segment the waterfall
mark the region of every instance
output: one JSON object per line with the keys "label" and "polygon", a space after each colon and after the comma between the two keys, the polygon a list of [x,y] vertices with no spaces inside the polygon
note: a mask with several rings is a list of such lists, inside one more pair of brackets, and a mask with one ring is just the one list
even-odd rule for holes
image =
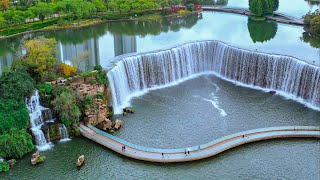
{"label": "waterfall", "polygon": [[26,103],[29,113],[31,126],[31,130],[36,142],[36,146],[38,150],[45,150],[51,148],[51,143],[47,141],[43,132],[41,129],[42,126],[44,122],[43,123],[42,111],[46,109],[40,105],[40,98],[39,93],[37,90],[32,96],[30,99],[26,99]]}
{"label": "waterfall", "polygon": [[129,105],[129,100],[133,97],[138,96],[150,90],[171,86],[190,78],[205,74],[213,74],[223,79],[243,86],[267,91],[271,90],[278,91],[276,93],[297,101],[317,110],[320,110],[320,67],[308,64],[293,57],[272,54],[268,54],[251,51],[233,47],[219,41],[198,41],[196,42],[183,44],[179,46],[164,50],[125,56],[121,56],[115,67],[107,73],[112,93],[112,99],[115,113],[121,113],[122,108]]}
{"label": "waterfall", "polygon": [[62,123],[59,127],[60,132],[61,136],[61,138],[60,142],[63,142],[71,140],[70,139],[68,135],[67,129],[65,125],[63,124]]}

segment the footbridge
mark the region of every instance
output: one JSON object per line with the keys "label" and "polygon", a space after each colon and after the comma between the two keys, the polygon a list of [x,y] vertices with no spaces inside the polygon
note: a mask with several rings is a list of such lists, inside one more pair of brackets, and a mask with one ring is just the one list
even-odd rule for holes
{"label": "footbridge", "polygon": [[[297,126],[275,127],[256,129],[237,133],[223,137],[208,143],[192,147],[176,149],[159,149],[146,147],[135,145],[96,128],[90,125],[86,126],[84,124],[80,124],[80,131],[83,136],[96,142],[116,152],[125,156],[139,160],[147,161],[151,162],[168,163],[194,161],[214,156],[229,149],[245,144],[257,141],[280,138],[320,138],[320,126]],[[124,145],[126,149],[122,149]]]}
{"label": "footbridge", "polygon": [[[304,24],[303,20],[298,18],[281,13],[277,12],[274,12],[273,15],[270,15],[265,17],[266,19],[276,21],[282,23],[298,25],[303,26]],[[221,7],[208,6],[202,6],[202,10],[207,11],[211,11],[222,12],[240,14],[249,16],[253,16],[252,15],[248,9],[242,8]]]}

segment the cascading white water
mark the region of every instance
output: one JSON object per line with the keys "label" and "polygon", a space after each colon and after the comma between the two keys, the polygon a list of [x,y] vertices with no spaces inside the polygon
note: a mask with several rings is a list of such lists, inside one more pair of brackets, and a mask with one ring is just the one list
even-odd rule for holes
{"label": "cascading white water", "polygon": [[63,124],[62,123],[59,127],[60,132],[61,136],[61,138],[60,142],[63,141],[61,142],[67,141],[71,140],[70,139],[68,135],[67,129],[65,125]]}
{"label": "cascading white water", "polygon": [[40,98],[39,93],[40,92],[36,91],[35,92],[31,97],[31,98],[26,100],[26,104],[29,112],[31,126],[31,130],[36,142],[36,146],[38,150],[44,150],[48,149],[52,146],[51,143],[47,142],[47,141],[41,128],[43,124],[43,122],[42,111],[46,108],[43,108],[40,104]]}
{"label": "cascading white water", "polygon": [[132,97],[140,95],[150,90],[165,87],[176,84],[187,79],[203,74],[214,74],[221,78],[247,87],[265,90],[275,90],[279,94],[302,103],[316,110],[320,110],[320,67],[310,65],[293,57],[255,52],[241,49],[230,46],[218,41],[203,41],[199,42],[189,43],[180,46],[165,50],[128,56],[123,58],[117,62],[116,66],[107,73],[112,93],[112,99],[115,113],[120,113],[123,107],[129,106],[129,101]]}

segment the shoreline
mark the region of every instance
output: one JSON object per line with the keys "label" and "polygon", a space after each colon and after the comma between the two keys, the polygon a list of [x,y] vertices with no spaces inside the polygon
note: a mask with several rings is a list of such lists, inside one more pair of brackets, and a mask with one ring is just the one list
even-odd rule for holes
{"label": "shoreline", "polygon": [[[147,18],[143,18],[139,17],[130,19],[130,17],[127,18],[111,20],[102,20],[98,18],[96,18],[96,22],[95,23],[91,23],[78,26],[62,27],[47,28],[43,28],[35,30],[32,30],[6,36],[0,36],[0,40],[5,40],[3,39],[11,38],[16,36],[28,34],[33,33],[50,31],[68,29],[79,29],[81,28],[93,26],[109,22],[117,22],[136,21],[143,21],[154,20],[156,19]],[[175,17],[188,15],[198,13],[200,13],[204,10],[199,10],[197,11],[189,12],[178,14],[173,14],[165,16],[161,16],[161,18],[165,18]],[[89,20],[91,19],[83,19],[83,21]],[[146,14],[149,15],[156,15],[154,14]],[[161,19],[160,18],[156,18],[159,19]]]}

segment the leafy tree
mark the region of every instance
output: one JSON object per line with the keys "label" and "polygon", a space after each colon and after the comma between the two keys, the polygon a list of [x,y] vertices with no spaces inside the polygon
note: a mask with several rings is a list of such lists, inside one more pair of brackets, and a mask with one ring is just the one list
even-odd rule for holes
{"label": "leafy tree", "polygon": [[249,9],[251,13],[252,13],[256,16],[262,16],[263,14],[263,0],[249,0]]}
{"label": "leafy tree", "polygon": [[0,134],[1,132],[3,133],[11,129],[12,128],[22,129],[26,129],[29,121],[29,116],[28,111],[24,102],[22,101],[18,101],[11,99],[0,99]]}
{"label": "leafy tree", "polygon": [[30,96],[33,92],[35,88],[35,83],[31,76],[27,73],[22,71],[11,71],[11,72],[3,74],[0,79],[0,97],[10,99],[14,99],[20,101],[24,101],[25,97]]}
{"label": "leafy tree", "polygon": [[[34,39],[25,41],[23,45],[27,52],[23,59],[21,63],[29,69],[27,69],[33,76],[33,77],[40,81],[46,80],[46,78],[50,75],[52,67],[56,62],[55,54],[56,52],[56,40],[53,38],[46,38],[42,36]],[[35,76],[38,74],[40,75],[40,78]],[[34,71],[33,73],[29,71]]]}
{"label": "leafy tree", "polygon": [[250,12],[256,16],[260,17],[268,14],[272,14],[273,12],[274,11],[278,9],[279,4],[279,0],[249,0],[249,8]]}
{"label": "leafy tree", "polygon": [[55,111],[57,111],[58,112],[63,123],[67,126],[69,126],[73,124],[77,124],[79,120],[81,113],[77,105],[76,104],[76,99],[75,95],[70,92],[66,92],[66,91],[58,95],[52,103],[54,107]]}
{"label": "leafy tree", "polygon": [[24,155],[30,152],[34,149],[34,146],[32,142],[32,136],[24,130],[11,129],[8,133],[0,134],[0,156],[8,158],[20,158]]}

